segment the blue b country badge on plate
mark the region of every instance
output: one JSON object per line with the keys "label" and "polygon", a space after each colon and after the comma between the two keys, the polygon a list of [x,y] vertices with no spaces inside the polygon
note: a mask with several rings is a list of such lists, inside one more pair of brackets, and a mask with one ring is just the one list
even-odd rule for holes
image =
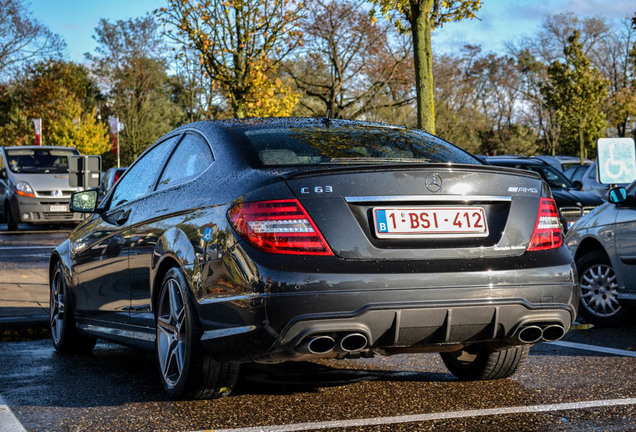
{"label": "blue b country badge on plate", "polygon": [[376,213],[377,230],[381,233],[386,233],[388,232],[388,228],[386,216],[386,211],[384,210],[377,210]]}

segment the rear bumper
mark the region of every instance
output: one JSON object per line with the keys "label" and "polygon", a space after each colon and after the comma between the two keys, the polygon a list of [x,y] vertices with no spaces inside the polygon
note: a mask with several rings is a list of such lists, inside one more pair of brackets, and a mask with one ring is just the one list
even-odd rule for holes
{"label": "rear bumper", "polygon": [[[561,327],[564,333],[569,331],[576,317],[578,301],[575,267],[569,262],[561,265],[529,269],[479,272],[392,274],[349,274],[323,273],[311,274],[271,272],[263,277],[269,284],[260,285],[257,292],[224,298],[205,298],[200,300],[199,308],[204,327],[202,342],[210,353],[220,359],[244,361],[282,361],[307,357],[307,343],[318,336],[333,339],[334,349],[324,354],[335,355],[353,354],[340,348],[341,339],[351,334],[362,334],[367,341],[363,349],[356,349],[356,355],[367,350],[388,353],[406,348],[424,351],[441,351],[474,343],[521,344],[517,336],[524,326],[535,325],[542,328],[554,325]],[[261,277],[267,269],[260,268]]]}
{"label": "rear bumper", "polygon": [[[38,224],[61,223],[67,223],[71,224],[81,222],[84,218],[83,214],[68,211],[69,207],[69,198],[31,198],[14,195],[11,200],[11,204],[16,220],[21,222]],[[59,211],[60,207],[65,207],[67,211]]]}

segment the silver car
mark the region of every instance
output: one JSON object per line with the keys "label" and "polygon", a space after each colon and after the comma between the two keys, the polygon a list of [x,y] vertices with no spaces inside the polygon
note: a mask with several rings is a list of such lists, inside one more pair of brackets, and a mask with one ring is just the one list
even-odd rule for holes
{"label": "silver car", "polygon": [[[578,180],[582,183],[581,190],[592,193],[600,197],[601,199],[606,200],[607,198],[607,194],[609,189],[609,185],[600,183],[597,178],[597,163],[595,160],[586,170]],[[618,186],[627,187],[630,183],[623,183],[615,185]],[[577,178],[572,178],[573,182]]]}
{"label": "silver car", "polygon": [[567,233],[565,240],[575,260],[579,275],[580,291],[580,300],[579,315],[597,326],[615,326],[621,324],[628,316],[628,307],[636,301],[636,181],[626,187],[615,187],[608,192],[608,202],[600,206],[583,218]]}

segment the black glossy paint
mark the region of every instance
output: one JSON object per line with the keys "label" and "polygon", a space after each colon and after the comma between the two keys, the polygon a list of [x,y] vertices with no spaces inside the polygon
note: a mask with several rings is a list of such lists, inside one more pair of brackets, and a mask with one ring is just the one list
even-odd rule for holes
{"label": "black glossy paint", "polygon": [[[420,163],[367,164],[261,167],[239,136],[244,128],[272,127],[370,127],[366,124],[333,120],[327,125],[319,120],[273,119],[195,123],[175,130],[158,142],[172,142],[161,163],[152,168],[154,189],[140,197],[110,208],[112,199],[138,162],[134,163],[114,189],[103,199],[96,214],[79,226],[53,254],[50,266],[62,259],[75,304],[76,319],[80,329],[105,338],[151,348],[154,335],[154,304],[164,274],[172,265],[182,268],[196,303],[206,349],[220,359],[243,361],[280,361],[300,356],[299,345],[307,335],[363,331],[374,350],[412,346],[434,348],[446,344],[512,342],[519,326],[530,322],[558,323],[569,329],[576,315],[575,272],[569,252],[565,246],[550,251],[526,252],[536,220],[540,197],[551,197],[548,187],[534,174],[476,164]],[[228,221],[227,212],[234,203],[295,198],[303,205],[335,254],[331,256],[285,255],[260,252],[241,238]],[[377,239],[370,214],[375,206],[428,206],[482,206],[486,211],[490,235],[481,239]],[[161,190],[156,189],[164,166],[187,133],[201,136],[210,146],[215,161],[195,179]],[[445,183],[439,192],[430,192],[425,185],[425,179],[436,173]]]}

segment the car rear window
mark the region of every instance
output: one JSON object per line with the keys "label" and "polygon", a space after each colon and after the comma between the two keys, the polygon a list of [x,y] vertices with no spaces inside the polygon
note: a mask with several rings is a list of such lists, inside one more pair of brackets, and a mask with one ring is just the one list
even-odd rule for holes
{"label": "car rear window", "polygon": [[7,160],[7,164],[10,170],[15,173],[68,173],[68,157],[79,153],[68,149],[6,149]]}
{"label": "car rear window", "polygon": [[378,126],[349,126],[270,127],[246,129],[242,130],[253,153],[263,166],[327,165],[332,164],[405,163],[447,162],[465,164],[483,164],[477,158],[455,146],[431,135],[415,130]]}

